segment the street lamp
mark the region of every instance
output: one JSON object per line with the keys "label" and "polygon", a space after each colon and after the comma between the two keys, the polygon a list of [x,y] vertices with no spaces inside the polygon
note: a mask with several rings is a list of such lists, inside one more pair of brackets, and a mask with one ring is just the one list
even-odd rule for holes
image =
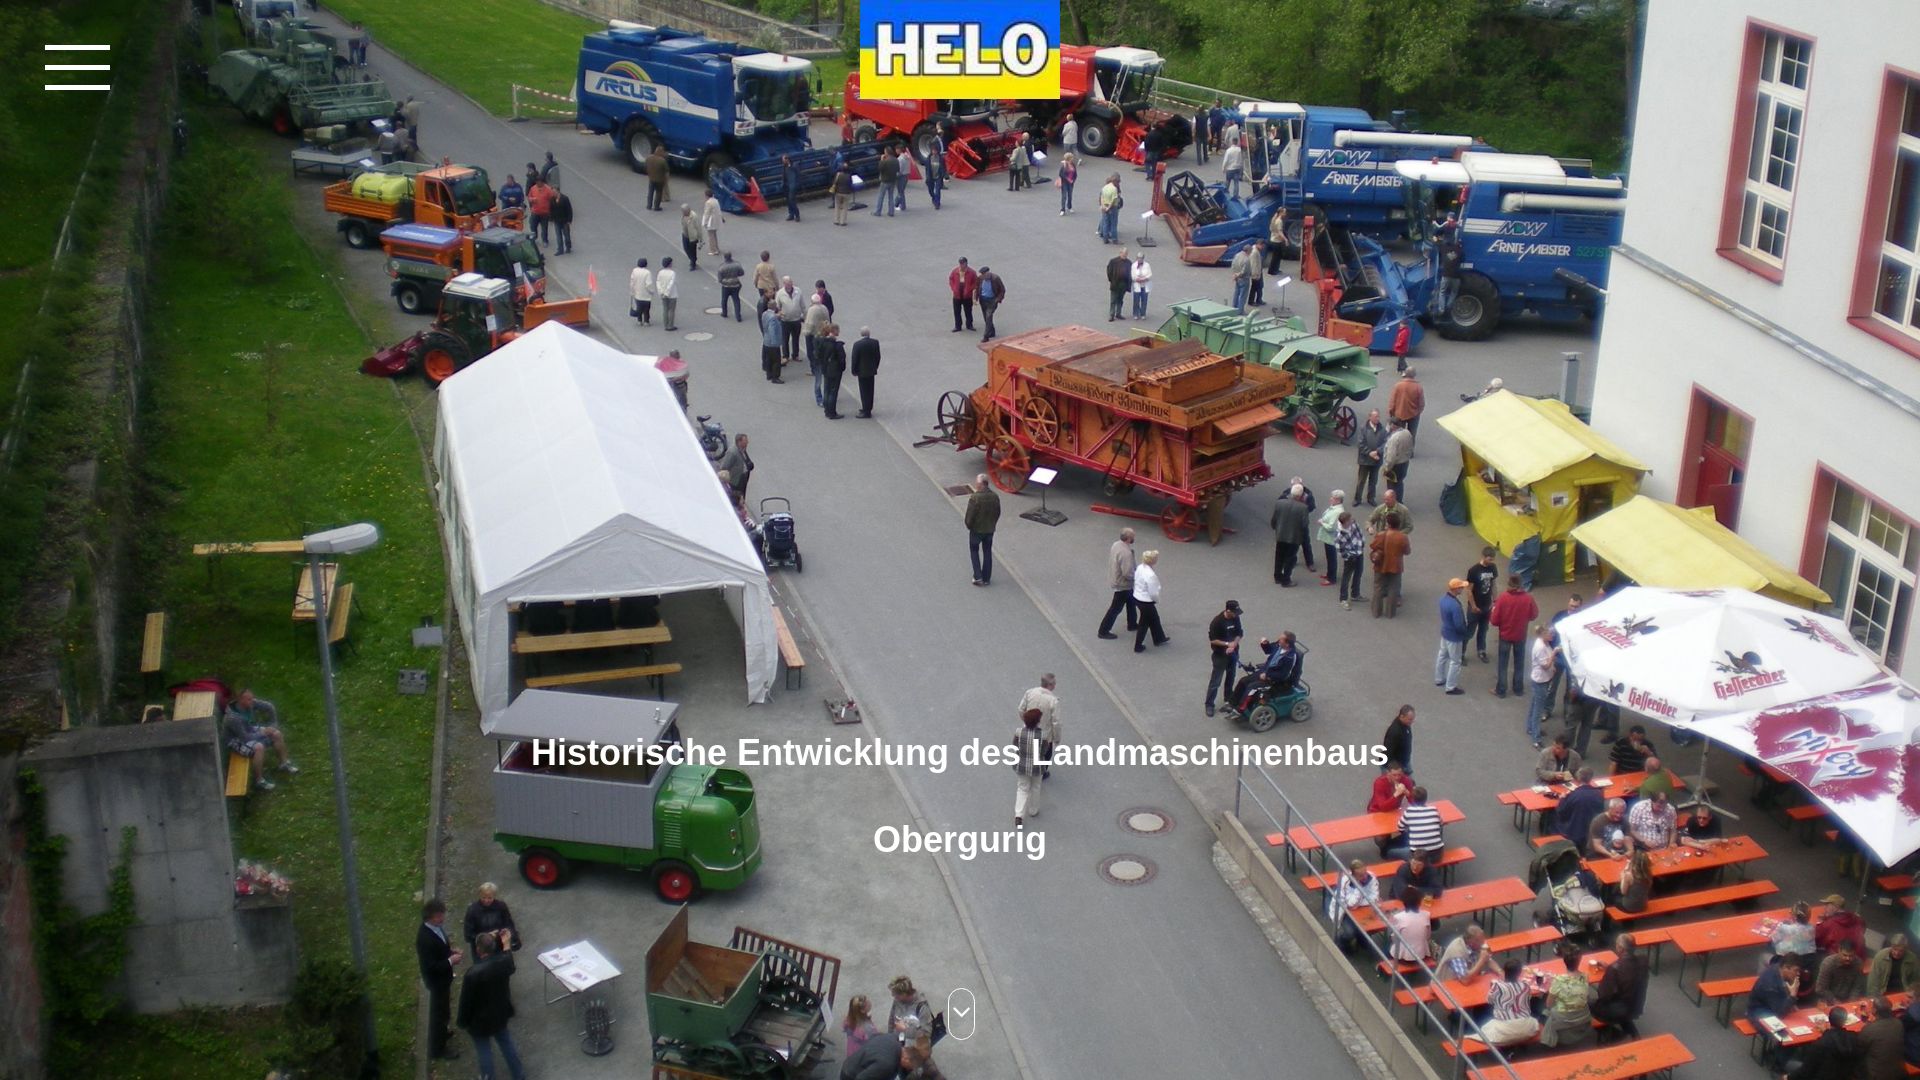
{"label": "street lamp", "polygon": [[[377,526],[363,522],[304,536],[303,549],[308,557],[311,586],[313,590],[316,634],[323,679],[324,702],[331,756],[337,821],[340,835],[350,946],[355,969],[363,981],[367,978],[367,958],[357,878],[357,862],[347,794],[346,775],[338,717],[329,637],[330,619],[327,606],[331,598],[322,573],[322,557],[356,554],[374,547],[380,539]],[[379,1076],[376,1027],[370,996],[362,998],[365,1049],[360,1075],[365,1079]]]}

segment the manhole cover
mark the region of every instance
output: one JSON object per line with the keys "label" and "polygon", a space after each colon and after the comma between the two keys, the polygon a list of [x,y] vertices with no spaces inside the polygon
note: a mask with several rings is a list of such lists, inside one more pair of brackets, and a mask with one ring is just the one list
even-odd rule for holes
{"label": "manhole cover", "polygon": [[692,332],[684,335],[685,340],[696,342],[702,342],[710,340],[715,336],[709,332]]}
{"label": "manhole cover", "polygon": [[1117,885],[1138,885],[1151,880],[1157,874],[1157,867],[1151,860],[1143,856],[1127,854],[1110,857],[1100,864],[1099,872],[1104,880]]}
{"label": "manhole cover", "polygon": [[722,314],[724,308],[718,307],[712,307],[703,309],[704,314],[717,316]]}
{"label": "manhole cover", "polygon": [[951,496],[957,497],[969,495],[973,492],[970,485],[962,484],[960,485],[949,485],[944,488],[945,492]]}
{"label": "manhole cover", "polygon": [[1171,831],[1175,825],[1173,819],[1163,811],[1151,808],[1140,807],[1123,811],[1118,818],[1120,824],[1129,831],[1141,835],[1155,835]]}

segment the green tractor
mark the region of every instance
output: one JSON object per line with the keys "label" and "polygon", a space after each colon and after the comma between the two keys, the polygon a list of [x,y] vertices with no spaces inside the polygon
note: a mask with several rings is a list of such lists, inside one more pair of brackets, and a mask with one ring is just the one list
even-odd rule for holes
{"label": "green tractor", "polygon": [[1243,355],[1247,361],[1291,372],[1296,378],[1296,391],[1280,403],[1297,444],[1310,449],[1329,428],[1345,445],[1358,428],[1356,412],[1346,401],[1363,402],[1377,386],[1379,369],[1371,365],[1367,348],[1314,335],[1298,317],[1275,318],[1239,313],[1232,307],[1209,300],[1188,300],[1171,305],[1172,315],[1157,333],[1168,340],[1198,339],[1217,355]]}
{"label": "green tractor", "polygon": [[311,23],[291,22],[278,25],[272,48],[233,50],[220,55],[208,71],[208,81],[216,93],[254,120],[268,124],[278,134],[293,137],[305,130],[332,125],[359,125],[393,115],[396,105],[384,82],[376,78],[355,82],[338,51],[336,39]]}

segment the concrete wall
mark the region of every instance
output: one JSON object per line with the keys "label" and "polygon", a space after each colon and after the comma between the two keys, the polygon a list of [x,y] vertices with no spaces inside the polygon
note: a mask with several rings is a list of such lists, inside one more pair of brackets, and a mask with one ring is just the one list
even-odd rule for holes
{"label": "concrete wall", "polygon": [[1404,1080],[1439,1080],[1435,1071],[1381,1001],[1377,984],[1369,982],[1337,947],[1317,913],[1317,907],[1304,904],[1291,885],[1266,856],[1264,848],[1231,813],[1222,812],[1213,828],[1228,857],[1237,865],[1329,985],[1338,1000],[1395,1077]]}
{"label": "concrete wall", "polygon": [[[1614,256],[1594,388],[1593,425],[1653,468],[1642,489],[1656,497],[1673,500],[1690,448],[1684,446],[1694,386],[1752,417],[1753,433],[1738,521],[1739,533],[1789,568],[1801,568],[1810,516],[1823,519],[1828,507],[1813,507],[1816,469],[1822,465],[1909,517],[1920,521],[1920,483],[1904,451],[1920,443],[1920,419],[1859,382],[1820,365],[1791,345],[1634,260],[1641,254],[1910,398],[1920,398],[1920,360],[1847,322],[1874,152],[1873,139],[1886,65],[1920,71],[1920,7],[1909,0],[1864,0],[1844,5],[1812,5],[1792,0],[1692,0],[1650,5],[1630,171],[1632,189],[1621,251]],[[1739,77],[1749,17],[1814,40],[1802,150],[1783,276],[1777,283],[1716,252],[1738,100],[1748,92]],[[1920,630],[1917,619],[1894,651],[1913,656]]]}
{"label": "concrete wall", "polygon": [[223,754],[211,719],[62,732],[23,757],[22,766],[37,771],[47,794],[48,828],[70,840],[64,870],[66,899],[84,914],[104,909],[110,872],[118,861],[121,831],[129,824],[138,830],[131,867],[138,919],[130,935],[123,990],[129,1007],[139,1012],[164,1012],[186,1007],[277,1003],[289,998],[297,959],[290,909],[283,903],[237,909],[233,891],[234,863],[223,788]]}
{"label": "concrete wall", "polygon": [[42,999],[37,966],[33,961],[32,923],[25,858],[25,830],[19,827],[19,790],[15,781],[17,757],[12,754],[0,756],[0,955],[8,959],[0,968],[0,1076],[18,1080],[33,1080],[43,1074],[41,1013]]}

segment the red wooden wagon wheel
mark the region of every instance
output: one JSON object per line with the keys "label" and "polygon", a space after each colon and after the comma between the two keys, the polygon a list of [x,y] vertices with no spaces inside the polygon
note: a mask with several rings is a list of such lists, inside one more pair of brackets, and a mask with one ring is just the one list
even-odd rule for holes
{"label": "red wooden wagon wheel", "polygon": [[977,444],[978,426],[976,414],[970,398],[964,393],[957,391],[948,391],[940,397],[937,407],[937,431],[940,436],[951,439],[959,448],[965,449]]}
{"label": "red wooden wagon wheel", "polygon": [[1031,462],[1027,450],[1010,436],[1002,435],[994,440],[988,450],[986,466],[989,477],[995,486],[1008,493],[1019,493],[1027,483]]}
{"label": "red wooden wagon wheel", "polygon": [[1164,535],[1174,542],[1185,543],[1194,539],[1201,526],[1201,521],[1196,509],[1176,502],[1168,504],[1160,513],[1160,522]]}
{"label": "red wooden wagon wheel", "polygon": [[1039,397],[1030,397],[1022,404],[1021,414],[1024,430],[1034,442],[1049,446],[1054,445],[1059,435],[1059,421],[1057,412],[1049,400]]}
{"label": "red wooden wagon wheel", "polygon": [[1335,410],[1334,415],[1335,433],[1343,444],[1350,443],[1352,437],[1357,429],[1357,417],[1355,411],[1350,407],[1343,405]]}
{"label": "red wooden wagon wheel", "polygon": [[1303,447],[1310,448],[1315,445],[1319,436],[1319,427],[1317,422],[1310,412],[1303,410],[1295,419],[1292,424],[1293,435],[1296,442]]}

